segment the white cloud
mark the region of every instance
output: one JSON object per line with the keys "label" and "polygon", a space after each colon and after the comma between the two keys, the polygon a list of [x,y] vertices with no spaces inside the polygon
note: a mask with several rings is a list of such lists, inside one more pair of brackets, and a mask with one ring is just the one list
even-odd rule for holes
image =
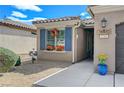
{"label": "white cloud", "polygon": [[45,20],[47,18],[38,17],[32,18],[34,19],[25,20],[21,20],[21,19],[10,16],[11,17],[6,17],[9,19],[16,21],[24,22],[25,23],[31,23],[32,21],[41,20]]}
{"label": "white cloud", "polygon": [[35,5],[14,5],[14,7],[18,8],[16,9],[26,10],[30,10],[34,11],[39,12],[43,11],[41,8]]}
{"label": "white cloud", "polygon": [[32,24],[32,22],[28,20],[21,20],[21,19],[10,16],[11,17],[6,17],[9,19],[14,20],[12,21],[17,21],[22,22],[28,24]]}
{"label": "white cloud", "polygon": [[27,15],[24,14],[20,12],[16,11],[12,11],[12,14],[11,15],[16,17],[23,18],[27,18]]}
{"label": "white cloud", "polygon": [[89,13],[86,12],[83,12],[79,15],[84,16],[85,16]]}
{"label": "white cloud", "polygon": [[82,12],[80,15],[84,18],[88,19],[93,18],[86,12]]}
{"label": "white cloud", "polygon": [[88,19],[93,18],[91,16],[87,16],[84,18]]}
{"label": "white cloud", "polygon": [[16,21],[20,21],[20,19],[13,17],[6,17],[9,19]]}
{"label": "white cloud", "polygon": [[46,18],[36,17],[30,20],[34,21],[39,20],[44,20],[48,18]]}

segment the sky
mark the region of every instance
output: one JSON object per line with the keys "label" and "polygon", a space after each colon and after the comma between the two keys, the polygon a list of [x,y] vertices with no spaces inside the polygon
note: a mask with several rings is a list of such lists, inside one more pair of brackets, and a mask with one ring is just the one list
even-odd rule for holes
{"label": "sky", "polygon": [[82,19],[87,18],[91,18],[91,17],[86,10],[87,6],[88,5],[24,5],[26,6],[18,5],[0,5],[0,19],[7,18],[12,19],[10,20],[20,21],[28,24],[32,24],[32,21],[39,20],[43,20],[51,18],[56,18],[68,16],[81,16]]}

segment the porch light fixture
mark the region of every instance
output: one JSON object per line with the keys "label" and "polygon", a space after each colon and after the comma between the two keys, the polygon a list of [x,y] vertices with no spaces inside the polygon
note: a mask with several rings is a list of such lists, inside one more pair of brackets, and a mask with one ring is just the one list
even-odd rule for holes
{"label": "porch light fixture", "polygon": [[102,28],[106,28],[107,24],[107,21],[104,17],[101,21],[101,24]]}

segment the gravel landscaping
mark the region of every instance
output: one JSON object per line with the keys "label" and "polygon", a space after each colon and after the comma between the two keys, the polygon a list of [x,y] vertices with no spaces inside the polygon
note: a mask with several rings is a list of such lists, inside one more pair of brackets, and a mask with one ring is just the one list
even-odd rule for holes
{"label": "gravel landscaping", "polygon": [[43,61],[38,61],[34,64],[33,65],[30,61],[26,63],[21,65],[21,66],[16,67],[15,70],[12,71],[7,73],[0,73],[3,75],[0,75],[0,86],[3,87],[31,87],[34,82],[38,81],[38,80],[43,78],[56,72],[62,69],[71,65],[71,62],[59,62]]}

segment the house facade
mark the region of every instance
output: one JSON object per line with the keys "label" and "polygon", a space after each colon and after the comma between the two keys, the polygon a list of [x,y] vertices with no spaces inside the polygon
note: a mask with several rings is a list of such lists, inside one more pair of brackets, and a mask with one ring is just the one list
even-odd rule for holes
{"label": "house facade", "polygon": [[[114,73],[115,72],[120,73],[124,73],[124,6],[118,6],[120,5],[113,6],[110,5],[106,6],[90,6],[88,7],[88,11],[94,19],[95,20],[94,31],[94,62],[95,68],[97,68],[98,60],[97,55],[101,53],[104,53],[108,55],[108,58],[106,64],[108,65],[108,69],[110,73]],[[105,21],[106,19],[106,26],[104,27],[101,26],[103,18]]]}
{"label": "house facade", "polygon": [[[106,63],[108,66],[108,72],[112,74],[117,72],[118,73],[124,73],[124,36],[123,38],[124,32],[124,6],[113,6],[109,5],[107,6],[90,6],[86,9],[92,17],[94,19],[88,19],[82,20],[78,17],[66,17],[55,19],[51,19],[35,21],[33,23],[38,29],[38,56],[39,59],[50,60],[61,61],[65,61],[76,62],[86,58],[93,58],[94,67],[94,71],[98,70],[97,69],[97,66],[99,62],[98,57],[99,54],[103,53],[107,55],[108,57]],[[57,34],[53,34],[49,32],[54,32],[54,29]],[[59,31],[63,31],[61,32],[59,34]],[[51,35],[50,38],[49,37],[48,39],[49,35]],[[59,48],[61,49],[56,49]]]}
{"label": "house facade", "polygon": [[32,26],[30,26],[26,24],[20,22],[9,20],[11,19],[4,19],[0,20],[0,47],[3,47],[11,50],[15,52],[16,54],[21,55],[26,55],[30,53],[28,52],[32,50],[32,48],[36,48],[34,49],[38,48],[36,46],[36,37],[37,37],[35,33],[36,33],[36,28]]}
{"label": "house facade", "polygon": [[[94,31],[93,30],[93,26],[94,22],[92,19],[86,20],[81,20],[79,16],[75,16],[77,17],[66,17],[53,19],[41,20],[34,21],[33,24],[37,27],[38,31],[38,37],[37,41],[38,47],[37,45],[38,53],[38,59],[46,60],[57,61],[61,61],[76,62],[86,58],[88,53],[88,49],[86,49],[88,45],[87,42],[86,41],[86,37],[88,41],[88,33],[86,33],[86,30],[90,32]],[[91,38],[89,38],[89,40],[91,43],[93,39],[92,38],[91,40],[92,36],[91,34]],[[90,49],[90,53],[92,50],[93,49]],[[89,46],[93,46],[91,45],[89,45]]]}

